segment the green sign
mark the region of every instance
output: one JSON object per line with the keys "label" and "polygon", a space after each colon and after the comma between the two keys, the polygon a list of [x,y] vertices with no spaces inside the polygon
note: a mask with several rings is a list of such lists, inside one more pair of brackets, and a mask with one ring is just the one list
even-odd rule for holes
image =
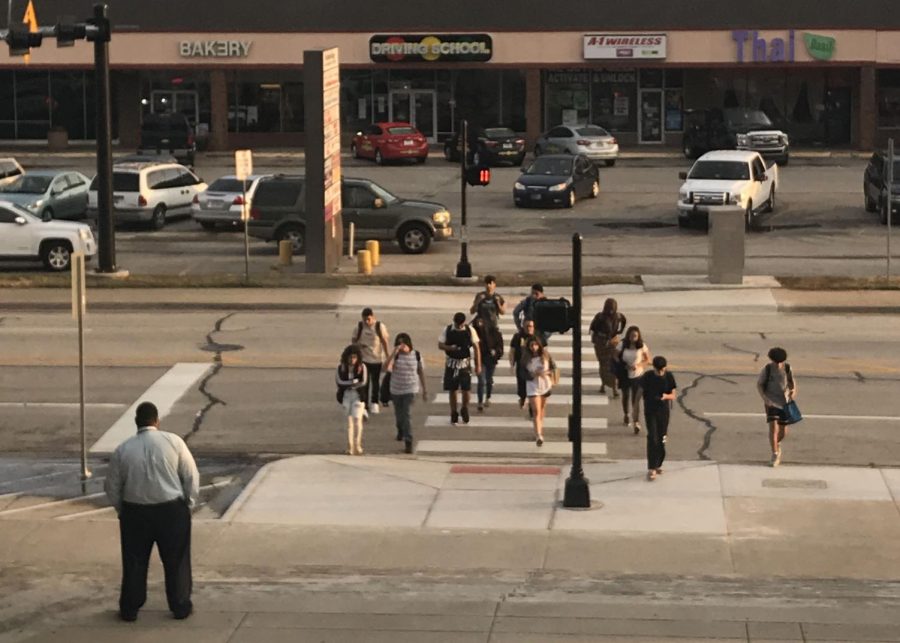
{"label": "green sign", "polygon": [[824,61],[831,60],[834,54],[836,43],[835,38],[831,37],[818,35],[810,33],[804,33],[803,35],[806,48],[810,56],[815,59]]}

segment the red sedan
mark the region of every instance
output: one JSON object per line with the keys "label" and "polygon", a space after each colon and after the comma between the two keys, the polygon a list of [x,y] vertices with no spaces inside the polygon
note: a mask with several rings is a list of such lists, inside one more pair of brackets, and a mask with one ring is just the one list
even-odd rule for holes
{"label": "red sedan", "polygon": [[350,147],[352,158],[370,158],[380,165],[389,160],[394,160],[414,158],[418,163],[425,163],[429,149],[427,140],[421,132],[409,123],[399,122],[385,122],[370,125],[357,132],[354,137]]}

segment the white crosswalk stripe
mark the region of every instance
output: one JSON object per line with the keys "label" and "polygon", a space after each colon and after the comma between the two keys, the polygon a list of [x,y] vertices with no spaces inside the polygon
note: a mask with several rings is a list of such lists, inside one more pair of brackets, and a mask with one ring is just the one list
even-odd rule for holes
{"label": "white crosswalk stripe", "polygon": [[[518,406],[519,402],[518,396],[514,394],[498,394],[494,393],[491,398],[492,405],[514,405]],[[584,396],[582,402],[584,406],[605,406],[609,404],[608,398],[599,396]],[[563,404],[567,405],[572,403],[572,396],[569,394],[560,394],[554,392],[551,397],[551,404],[558,405]],[[447,403],[445,396],[439,396],[433,400],[433,403],[446,405]]]}
{"label": "white crosswalk stripe", "polygon": [[[582,380],[582,388],[591,387],[595,388],[601,386],[601,381],[599,377],[591,376],[587,377],[583,375]],[[516,378],[513,376],[506,376],[494,375],[494,385],[516,385]],[[559,384],[556,386],[572,386],[572,377],[569,375],[562,375]],[[591,390],[589,394],[595,394],[595,391]]]}
{"label": "white crosswalk stripe", "polygon": [[[471,415],[469,424],[464,424],[460,421],[459,426],[477,428],[519,428],[528,430],[532,429],[532,422],[526,417],[497,416],[481,415]],[[582,418],[582,428],[586,430],[601,430],[607,428],[608,422],[606,418]],[[547,417],[544,421],[544,427],[550,429],[567,429],[569,420],[565,417]],[[441,427],[450,425],[449,414],[437,416],[433,415],[426,417],[425,427]]]}

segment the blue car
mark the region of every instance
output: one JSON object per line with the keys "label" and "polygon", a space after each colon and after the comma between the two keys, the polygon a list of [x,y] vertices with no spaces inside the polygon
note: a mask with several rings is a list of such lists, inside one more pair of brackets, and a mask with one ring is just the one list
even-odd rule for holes
{"label": "blue car", "polygon": [[12,182],[0,188],[0,200],[11,202],[21,206],[29,212],[46,221],[53,219],[83,219],[87,210],[89,179],[79,172],[59,170],[33,170],[19,176]]}
{"label": "blue car", "polygon": [[528,168],[523,168],[523,172],[514,184],[513,196],[516,207],[527,207],[533,205],[547,206],[560,205],[569,208],[574,207],[577,199],[584,197],[596,198],[600,191],[599,171],[589,158],[583,155],[541,155]]}

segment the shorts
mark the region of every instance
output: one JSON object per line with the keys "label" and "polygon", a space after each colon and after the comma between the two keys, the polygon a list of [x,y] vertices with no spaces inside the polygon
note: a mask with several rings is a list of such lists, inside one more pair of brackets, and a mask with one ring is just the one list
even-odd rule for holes
{"label": "shorts", "polygon": [[766,420],[767,424],[771,422],[776,422],[783,425],[787,425],[787,415],[783,408],[773,407],[765,405]]}
{"label": "shorts", "polygon": [[457,369],[446,367],[444,371],[443,382],[443,390],[448,391],[471,391],[471,370],[467,368],[465,369]]}

